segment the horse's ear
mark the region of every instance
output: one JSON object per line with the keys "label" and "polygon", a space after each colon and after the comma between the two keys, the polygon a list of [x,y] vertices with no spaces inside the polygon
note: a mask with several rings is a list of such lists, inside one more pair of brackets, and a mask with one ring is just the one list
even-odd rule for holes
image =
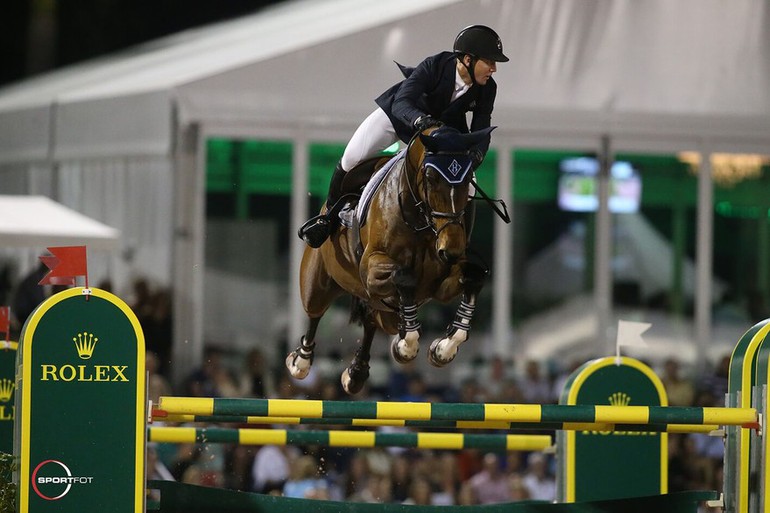
{"label": "horse's ear", "polygon": [[490,137],[492,131],[498,127],[495,126],[491,126],[486,128],[463,135],[464,140],[469,147],[473,146],[481,142]]}

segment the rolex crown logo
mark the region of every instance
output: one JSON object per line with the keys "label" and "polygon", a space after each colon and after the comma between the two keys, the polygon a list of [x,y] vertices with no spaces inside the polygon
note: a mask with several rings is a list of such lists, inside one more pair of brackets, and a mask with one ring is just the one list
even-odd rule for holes
{"label": "rolex crown logo", "polygon": [[610,405],[615,406],[629,406],[631,399],[629,395],[625,393],[621,392],[617,392],[612,394],[609,398]]}
{"label": "rolex crown logo", "polygon": [[10,400],[14,390],[15,386],[14,382],[9,379],[2,379],[0,382],[0,401],[4,402],[8,402]]}
{"label": "rolex crown logo", "polygon": [[93,353],[95,346],[99,339],[92,334],[87,332],[79,333],[73,338],[79,357],[85,360],[90,359]]}

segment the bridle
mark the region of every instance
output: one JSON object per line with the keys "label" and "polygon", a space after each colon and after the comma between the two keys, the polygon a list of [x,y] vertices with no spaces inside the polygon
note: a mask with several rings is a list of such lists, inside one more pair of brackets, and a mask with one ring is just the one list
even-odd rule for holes
{"label": "bridle", "polygon": [[[413,206],[417,211],[417,222],[412,221],[406,211],[401,192],[398,199],[402,219],[406,225],[416,233],[430,230],[437,239],[441,231],[452,225],[463,225],[464,221],[465,209],[455,212],[436,211],[430,204],[428,180],[425,175],[429,172],[425,168],[423,157],[417,167],[413,165],[408,155],[418,133],[414,135],[408,144],[404,163],[402,170],[405,174],[409,196]],[[458,156],[467,156],[470,151],[446,151],[432,152],[425,150],[424,156],[435,155]],[[447,183],[448,187],[468,186],[472,172],[460,183],[455,185]],[[418,176],[422,173],[423,177],[422,182],[422,195],[418,194],[417,189]],[[435,219],[447,219],[441,228],[436,227]],[[414,185],[409,177],[414,177]]]}

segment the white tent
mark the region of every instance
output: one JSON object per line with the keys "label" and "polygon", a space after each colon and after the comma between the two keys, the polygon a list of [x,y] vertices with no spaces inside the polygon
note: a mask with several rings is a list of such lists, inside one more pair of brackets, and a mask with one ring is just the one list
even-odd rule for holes
{"label": "white tent", "polygon": [[[102,202],[101,219],[120,228],[135,259],[132,264],[174,284],[176,332],[180,363],[197,361],[201,344],[204,162],[205,139],[212,136],[279,138],[294,141],[294,188],[292,226],[306,218],[307,146],[310,140],[345,141],[361,118],[373,109],[373,97],[400,77],[393,60],[414,65],[427,54],[449,48],[456,31],[472,22],[491,25],[500,33],[511,62],[499,66],[493,144],[499,149],[497,189],[509,192],[512,147],[568,148],[619,151],[764,151],[770,141],[770,4],[762,0],[649,0],[587,0],[579,2],[556,0],[294,0],[237,20],[189,31],[116,55],[38,77],[0,90],[0,171],[9,193],[45,193],[75,208],[86,190],[91,201]],[[495,340],[509,341],[510,233],[501,227],[495,233],[500,268],[496,269]],[[710,248],[709,209],[699,211],[699,248]],[[609,228],[601,210],[597,246],[608,252]],[[698,272],[700,286],[709,297],[710,273]],[[302,245],[297,239],[291,251],[294,276]],[[700,249],[699,267],[709,270],[708,249]],[[703,203],[710,204],[707,172],[701,188]],[[706,304],[699,306],[701,329],[709,323]],[[607,300],[608,283],[597,282],[597,293]],[[294,320],[301,318],[295,296],[292,306]],[[294,322],[292,337],[302,328]]]}
{"label": "white tent", "polygon": [[16,196],[0,195],[0,247],[4,249],[12,247],[36,247],[85,245],[93,249],[117,249],[120,235],[119,231],[60,204],[44,196]]}

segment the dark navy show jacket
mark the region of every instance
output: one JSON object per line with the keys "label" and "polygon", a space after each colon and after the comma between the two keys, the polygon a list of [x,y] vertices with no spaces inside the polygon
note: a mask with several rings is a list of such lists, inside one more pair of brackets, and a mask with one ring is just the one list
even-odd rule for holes
{"label": "dark navy show jacket", "polygon": [[[403,142],[408,142],[415,133],[413,123],[418,117],[427,114],[464,133],[469,133],[466,117],[466,112],[472,112],[470,131],[474,131],[489,127],[497,88],[496,83],[491,77],[485,85],[475,84],[462,96],[451,103],[451,97],[454,90],[456,73],[456,58],[453,52],[443,52],[428,57],[415,68],[409,68],[399,65],[405,79],[391,87],[375,100],[377,104],[388,116],[393,125],[398,136]],[[489,139],[478,146],[485,152],[489,148]]]}

